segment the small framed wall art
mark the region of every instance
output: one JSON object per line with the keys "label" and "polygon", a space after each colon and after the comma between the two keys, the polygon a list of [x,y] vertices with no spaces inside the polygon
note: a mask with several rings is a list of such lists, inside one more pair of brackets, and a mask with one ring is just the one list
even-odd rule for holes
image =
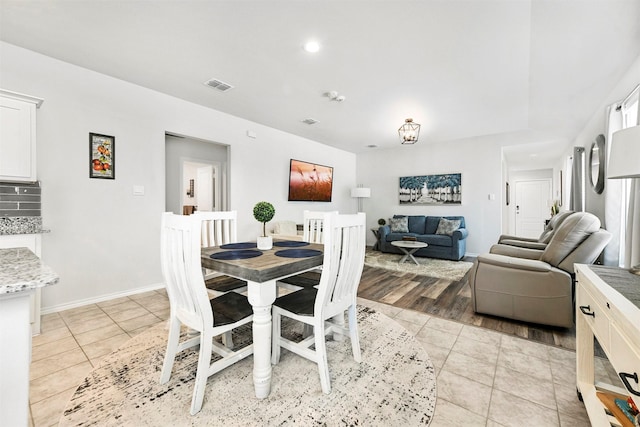
{"label": "small framed wall art", "polygon": [[94,133],[89,133],[90,165],[90,178],[115,179],[115,137],[111,136]]}

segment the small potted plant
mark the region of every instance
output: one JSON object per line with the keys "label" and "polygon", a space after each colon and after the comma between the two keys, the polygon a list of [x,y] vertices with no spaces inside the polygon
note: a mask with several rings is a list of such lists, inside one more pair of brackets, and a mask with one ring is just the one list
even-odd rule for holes
{"label": "small potted plant", "polygon": [[274,217],[275,213],[275,209],[271,203],[263,201],[256,203],[253,209],[254,218],[258,221],[263,223],[263,229],[262,236],[259,236],[257,240],[257,245],[258,249],[263,250],[268,250],[272,248],[272,237],[266,235],[266,223]]}
{"label": "small potted plant", "polygon": [[382,218],[378,219],[378,224],[379,226],[383,226],[386,225],[386,220]]}

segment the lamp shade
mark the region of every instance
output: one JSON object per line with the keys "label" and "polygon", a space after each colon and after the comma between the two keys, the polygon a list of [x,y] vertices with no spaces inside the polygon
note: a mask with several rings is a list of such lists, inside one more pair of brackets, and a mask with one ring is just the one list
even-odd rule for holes
{"label": "lamp shade", "polygon": [[613,133],[611,144],[610,154],[607,171],[607,176],[609,179],[618,178],[640,178],[640,126],[633,126]]}
{"label": "lamp shade", "polygon": [[351,191],[351,197],[354,198],[367,198],[371,197],[371,188],[358,187],[357,188],[353,188]]}

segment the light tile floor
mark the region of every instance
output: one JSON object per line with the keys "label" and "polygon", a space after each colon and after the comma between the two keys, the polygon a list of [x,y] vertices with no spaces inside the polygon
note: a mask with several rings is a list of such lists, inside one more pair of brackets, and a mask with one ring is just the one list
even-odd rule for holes
{"label": "light tile floor", "polygon": [[[575,386],[575,353],[565,350],[427,315],[365,300],[359,298],[359,303],[377,309],[398,322],[414,334],[427,351],[435,367],[437,376],[437,404],[432,427],[469,426],[589,426],[584,405],[577,400]],[[103,357],[116,349],[131,337],[168,318],[170,305],[163,289],[45,315],[42,320],[42,334],[33,338],[30,401],[30,425],[37,427],[56,425],[68,401],[81,381]],[[605,360],[596,359],[597,377],[605,382],[614,383],[615,374]]]}

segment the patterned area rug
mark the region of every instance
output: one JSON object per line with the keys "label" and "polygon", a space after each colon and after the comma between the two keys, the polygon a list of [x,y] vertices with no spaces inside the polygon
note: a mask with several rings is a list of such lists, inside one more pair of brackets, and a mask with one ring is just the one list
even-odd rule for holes
{"label": "patterned area rug", "polygon": [[409,259],[400,265],[399,261],[403,255],[385,253],[378,251],[374,251],[368,248],[365,257],[365,264],[369,266],[406,273],[412,273],[442,279],[448,279],[454,281],[461,280],[473,265],[473,263],[464,261],[451,261],[431,258],[419,257],[415,257],[420,265],[417,265]]}
{"label": "patterned area rug", "polygon": [[[408,331],[384,315],[368,308],[359,307],[358,320],[363,361],[358,365],[353,359],[349,340],[327,342],[332,391],[328,396],[322,393],[316,364],[282,349],[281,362],[273,367],[271,395],[262,401],[255,398],[252,376],[253,357],[248,357],[208,379],[202,411],[194,416],[189,415],[197,353],[187,351],[176,361],[170,381],[163,386],[158,383],[165,350],[167,331],[163,323],[133,338],[119,349],[105,358],[80,384],[60,420],[60,426],[117,426],[169,426],[220,425],[228,426],[287,425],[351,426],[428,425],[433,416],[436,399],[436,384],[434,368],[425,350]],[[301,337],[301,325],[283,324],[283,333],[290,337]],[[242,347],[250,336],[250,327],[234,335],[234,343]]]}

